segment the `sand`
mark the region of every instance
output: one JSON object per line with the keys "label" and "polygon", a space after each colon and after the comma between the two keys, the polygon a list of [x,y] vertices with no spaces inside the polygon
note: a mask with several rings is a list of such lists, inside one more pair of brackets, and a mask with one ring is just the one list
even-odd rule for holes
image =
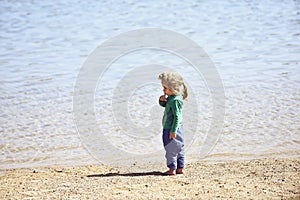
{"label": "sand", "polygon": [[102,165],[67,167],[44,167],[28,169],[13,169],[7,170],[0,177],[0,199],[230,199],[300,199],[300,158],[293,158],[291,159],[268,159],[245,161],[234,161],[223,163],[210,164],[203,162],[188,164],[184,175],[168,176],[163,176],[161,172],[165,170],[164,166],[160,165],[156,168],[148,166],[148,170],[141,171],[131,170],[127,168],[115,168]]}

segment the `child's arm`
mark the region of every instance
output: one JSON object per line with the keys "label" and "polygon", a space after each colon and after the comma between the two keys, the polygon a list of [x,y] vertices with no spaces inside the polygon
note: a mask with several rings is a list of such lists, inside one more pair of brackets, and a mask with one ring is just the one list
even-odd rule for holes
{"label": "child's arm", "polygon": [[175,138],[176,138],[176,133],[182,119],[181,118],[182,103],[180,101],[176,100],[172,103],[171,109],[173,114],[173,121],[172,126],[170,131],[170,135],[169,137],[170,139]]}
{"label": "child's arm", "polygon": [[165,96],[166,95],[161,95],[159,99],[159,104],[163,107],[165,107],[167,102],[167,100]]}

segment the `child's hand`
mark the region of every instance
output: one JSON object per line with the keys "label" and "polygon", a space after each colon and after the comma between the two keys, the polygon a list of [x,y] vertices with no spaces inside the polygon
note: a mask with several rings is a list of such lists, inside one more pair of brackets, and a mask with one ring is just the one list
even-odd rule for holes
{"label": "child's hand", "polygon": [[169,140],[170,139],[176,138],[176,133],[172,133],[172,131],[169,136]]}
{"label": "child's hand", "polygon": [[167,100],[165,96],[166,95],[161,95],[159,99],[161,101],[165,101],[166,103]]}

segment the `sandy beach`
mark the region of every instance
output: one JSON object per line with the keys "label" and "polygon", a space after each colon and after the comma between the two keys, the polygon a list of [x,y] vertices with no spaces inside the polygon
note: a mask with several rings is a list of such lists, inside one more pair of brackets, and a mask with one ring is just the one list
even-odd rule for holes
{"label": "sandy beach", "polygon": [[6,171],[1,176],[0,183],[1,187],[0,198],[3,199],[122,199],[126,198],[131,199],[227,199],[300,199],[300,178],[299,174],[300,166],[300,158],[294,158],[292,159],[269,159],[245,161],[235,161],[223,163],[210,164],[203,162],[188,164],[184,175],[168,176],[163,176],[164,166],[151,166],[145,171],[141,171],[131,170],[100,165],[96,165],[73,167],[48,167],[20,169],[11,169]]}

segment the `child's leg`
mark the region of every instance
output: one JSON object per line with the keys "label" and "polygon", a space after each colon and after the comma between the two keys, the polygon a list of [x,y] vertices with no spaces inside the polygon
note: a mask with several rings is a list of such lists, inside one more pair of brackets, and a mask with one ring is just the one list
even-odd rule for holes
{"label": "child's leg", "polygon": [[175,152],[173,147],[170,147],[175,145],[169,145],[166,149],[166,155],[165,155],[167,162],[167,167],[171,169],[176,169],[177,167],[177,158],[176,160],[177,155],[176,152]]}
{"label": "child's leg", "polygon": [[177,159],[177,168],[176,173],[179,174],[183,174],[184,162],[184,148],[183,146],[181,150],[178,154]]}
{"label": "child's leg", "polygon": [[180,147],[180,143],[175,139],[169,139],[170,130],[164,130],[163,133],[163,139],[164,147],[166,151],[166,155],[165,156],[167,160],[167,164],[168,168],[173,169],[175,170],[177,167],[177,158],[178,152],[179,152],[181,148]]}
{"label": "child's leg", "polygon": [[183,173],[184,163],[184,157],[185,159],[184,153],[185,155],[184,146],[184,138],[183,134],[182,127],[180,127],[177,132],[177,136],[176,138],[180,144],[181,147],[179,152],[177,156],[177,171],[175,171],[179,174],[182,174]]}
{"label": "child's leg", "polygon": [[184,168],[184,147],[183,146],[181,150],[178,154],[177,159],[177,168]]}

